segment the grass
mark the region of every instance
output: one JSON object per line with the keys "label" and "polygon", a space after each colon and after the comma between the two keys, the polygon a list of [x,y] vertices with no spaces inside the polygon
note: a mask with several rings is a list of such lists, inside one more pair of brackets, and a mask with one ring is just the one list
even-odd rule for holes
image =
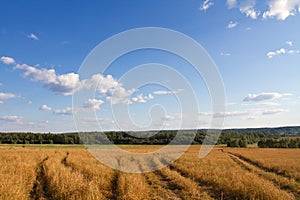
{"label": "grass", "polygon": [[[198,155],[200,146],[191,146],[184,155],[170,166],[165,167],[158,171],[139,174],[133,174],[116,171],[102,164],[91,156],[86,149],[77,145],[68,145],[65,149],[63,145],[30,145],[23,148],[19,145],[1,145],[0,152],[0,199],[6,200],[15,199],[101,199],[126,200],[153,199],[264,199],[274,200],[279,199],[299,199],[300,184],[297,180],[300,165],[294,166],[300,163],[299,150],[280,149],[272,150],[267,150],[254,148],[240,149],[217,147],[205,158],[199,160]],[[133,145],[127,146],[121,145],[121,147],[129,151],[142,152],[154,151],[162,146],[137,146]],[[148,164],[160,166],[168,157],[157,159]],[[275,168],[280,171],[266,170]],[[284,171],[287,175],[278,173]]]}
{"label": "grass", "polygon": [[251,161],[256,165],[267,170],[289,178],[293,178],[297,180],[298,181],[300,181],[300,149],[279,149],[265,148],[263,149],[230,149],[229,151],[233,153],[241,156]]}
{"label": "grass", "polygon": [[77,149],[83,149],[86,147],[83,145],[73,145],[69,144],[65,145],[55,144],[0,144],[0,148],[45,148],[50,149],[57,148],[70,149],[68,148]]}

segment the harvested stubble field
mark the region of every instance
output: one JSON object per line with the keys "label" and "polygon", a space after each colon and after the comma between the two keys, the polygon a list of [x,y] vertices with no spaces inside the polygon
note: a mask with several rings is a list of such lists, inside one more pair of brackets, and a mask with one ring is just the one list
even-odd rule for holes
{"label": "harvested stubble field", "polygon": [[[299,199],[300,195],[299,169],[300,163],[300,150],[292,149],[260,149],[250,148],[246,149],[216,148],[204,159],[198,159],[199,146],[192,146],[182,157],[170,166],[154,172],[139,174],[133,174],[116,171],[107,167],[96,160],[84,149],[70,149],[22,148],[0,148],[0,199],[85,199],[122,199],[126,200],[135,199],[268,199],[272,200]],[[147,147],[148,152],[158,147]],[[135,151],[134,147],[130,147],[129,151]],[[140,153],[140,147],[135,149]],[[164,162],[162,159],[156,162]]]}

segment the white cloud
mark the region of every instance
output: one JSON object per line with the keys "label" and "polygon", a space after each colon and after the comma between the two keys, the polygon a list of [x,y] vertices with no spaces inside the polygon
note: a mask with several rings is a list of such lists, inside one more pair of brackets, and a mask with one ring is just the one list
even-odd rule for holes
{"label": "white cloud", "polygon": [[223,52],[219,54],[222,56],[231,56],[231,54],[229,53],[223,53]]}
{"label": "white cloud", "polygon": [[14,69],[21,69],[26,71],[22,74],[26,77],[30,77],[32,81],[38,82],[42,82],[46,88],[58,94],[66,96],[71,95],[76,92],[82,89],[91,89],[95,88],[98,92],[106,97],[106,100],[112,104],[125,103],[131,103],[129,98],[135,91],[135,89],[126,90],[121,84],[110,75],[105,76],[98,74],[93,75],[90,79],[86,79],[81,81],[79,79],[79,75],[74,73],[69,73],[60,75],[56,74],[55,69],[45,69],[43,68],[39,69],[35,67],[24,64],[17,64]]}
{"label": "white cloud", "polygon": [[232,112],[224,112],[214,113],[214,117],[220,118],[227,117],[238,117],[242,116],[249,115],[249,112],[247,111],[234,111]]}
{"label": "white cloud", "polygon": [[34,34],[32,33],[26,36],[29,38],[35,40],[39,40],[39,38]]}
{"label": "white cloud", "polygon": [[96,89],[99,93],[105,96],[107,101],[112,104],[117,104],[121,103],[128,104],[132,103],[129,99],[129,98],[136,90],[132,88],[133,89],[126,90],[128,89],[124,88],[122,84],[116,80],[110,75],[107,75],[106,77],[101,74],[94,74],[91,79],[81,81],[81,84],[83,88],[88,89],[97,86]]}
{"label": "white cloud", "polygon": [[109,103],[114,104],[131,104],[132,102],[129,98],[135,91],[135,89],[127,90],[125,88],[121,87],[119,87],[115,88],[109,89],[107,93],[105,93],[106,97],[106,99]]}
{"label": "white cloud", "polygon": [[24,76],[27,77],[31,77],[31,81],[44,83],[44,86],[50,90],[58,94],[65,95],[63,96],[72,95],[74,91],[72,90],[76,90],[79,89],[80,84],[79,83],[79,75],[74,73],[70,73],[59,75],[57,75],[54,69],[43,69],[45,68],[40,69],[25,64],[19,65],[21,64],[17,64],[14,69],[20,69],[25,70]]}
{"label": "white cloud", "polygon": [[154,91],[153,94],[158,95],[162,95],[175,94],[179,92],[180,91],[172,91],[158,90],[159,91]]}
{"label": "white cloud", "polygon": [[283,109],[275,109],[271,110],[264,110],[262,113],[262,115],[270,115],[279,114],[283,112],[287,112],[289,110]]}
{"label": "white cloud", "polygon": [[272,115],[279,114],[283,112],[287,112],[289,110],[283,109],[251,109],[253,110],[240,111],[222,112],[217,113],[207,112],[203,112],[199,113],[200,115],[205,116],[209,116],[219,118],[226,118],[241,117],[245,117],[241,119],[254,119],[257,117],[268,115]]}
{"label": "white cloud", "polygon": [[12,98],[16,98],[18,97],[14,94],[10,93],[6,93],[0,92],[0,104],[2,104],[4,100],[10,99]]}
{"label": "white cloud", "polygon": [[14,59],[10,57],[2,56],[0,59],[1,62],[8,65],[9,64],[14,64],[15,62],[15,60]]}
{"label": "white cloud", "polygon": [[267,57],[271,59],[272,58],[275,56],[283,54],[296,54],[300,53],[300,51],[298,50],[290,50],[283,48],[281,48],[275,51],[270,51],[267,53]]}
{"label": "white cloud", "polygon": [[243,101],[254,101],[254,102],[270,100],[277,99],[281,98],[285,96],[291,96],[291,94],[283,94],[274,92],[272,93],[265,93],[253,94],[249,94],[245,97]]}
{"label": "white cloud", "polygon": [[21,122],[23,118],[22,116],[2,116],[4,117],[0,117],[0,121],[8,122],[17,123],[21,123]]}
{"label": "white cloud", "polygon": [[206,11],[208,9],[215,4],[211,1],[209,0],[204,0],[200,8],[200,10]]}
{"label": "white cloud", "polygon": [[237,0],[227,0],[227,4],[229,9],[236,7],[237,3]]}
{"label": "white cloud", "polygon": [[84,108],[91,109],[99,110],[100,109],[100,105],[104,103],[101,99],[88,99],[86,103],[84,104]]}
{"label": "white cloud", "polygon": [[272,107],[277,106],[275,107],[280,106],[281,106],[281,104],[277,102],[265,101],[256,101],[255,104],[251,103],[243,103],[240,105],[245,106],[251,106],[255,105],[268,106]]}
{"label": "white cloud", "polygon": [[282,48],[280,49],[275,51],[271,51],[267,53],[268,58],[272,58],[272,57],[277,55],[284,54],[287,52],[286,49]]}
{"label": "white cloud", "polygon": [[300,11],[300,0],[272,0],[268,3],[269,7],[269,10],[264,12],[263,14],[263,18],[276,18],[279,20],[284,20],[288,18],[289,16],[293,16],[298,12]]}
{"label": "white cloud", "polygon": [[260,102],[256,104],[259,104],[257,105],[270,106],[280,106],[281,104],[274,102]]}
{"label": "white cloud", "polygon": [[260,12],[255,10],[254,8],[255,4],[255,0],[246,0],[248,1],[244,1],[240,6],[240,12],[244,13],[248,17],[252,18],[253,19],[257,19],[257,18],[260,14]]}
{"label": "white cloud", "polygon": [[299,50],[288,50],[287,53],[290,54],[299,54],[300,52]]}
{"label": "white cloud", "polygon": [[151,93],[146,96],[142,94],[140,94],[136,96],[131,98],[132,101],[135,102],[142,103],[146,103],[148,99],[149,100],[150,100],[154,99],[153,95]]}
{"label": "white cloud", "polygon": [[286,41],[286,44],[289,46],[293,46],[293,42],[291,41]]}
{"label": "white cloud", "polygon": [[55,110],[54,113],[54,114],[61,115],[72,115],[73,113],[73,109],[69,107],[65,107],[67,108],[59,109]]}
{"label": "white cloud", "polygon": [[238,24],[238,22],[236,22],[230,21],[228,25],[227,26],[228,30],[229,29],[236,27]]}
{"label": "white cloud", "polygon": [[93,126],[97,125],[95,123],[99,122],[97,123],[102,123],[108,120],[108,119],[103,118],[99,118],[95,117],[96,118],[83,118],[79,120],[84,123],[89,125]]}
{"label": "white cloud", "polygon": [[95,74],[89,79],[81,81],[81,84],[83,88],[89,89],[94,88],[97,86],[96,90],[100,93],[103,94],[108,93],[108,91],[114,88],[121,87],[121,84],[110,75],[107,75],[106,77],[101,74]]}
{"label": "white cloud", "polygon": [[203,116],[213,116],[217,118],[233,117],[236,117],[248,115],[251,113],[248,111],[233,111],[231,112],[219,112],[215,113],[209,112],[200,112],[199,114]]}
{"label": "white cloud", "polygon": [[38,109],[45,111],[50,111],[53,109],[47,105],[43,105]]}
{"label": "white cloud", "polygon": [[174,114],[176,115],[166,115],[160,119],[164,120],[162,121],[168,121],[181,120],[182,119],[182,115],[178,114]]}
{"label": "white cloud", "polygon": [[[110,75],[105,76],[101,74],[95,74],[89,79],[80,80],[78,74],[74,73],[70,73],[59,75],[56,73],[55,69],[51,69],[39,68],[31,66],[24,64],[17,64],[14,69],[24,70],[23,77],[29,77],[31,81],[42,82],[47,89],[61,95],[67,96],[84,89],[91,90],[95,90],[108,102],[112,104],[131,104],[134,102],[144,102],[154,98],[152,94],[146,96],[141,94],[135,97],[130,98],[135,91],[136,93],[136,88],[128,89],[124,88],[122,84],[116,80]],[[153,93],[154,94],[162,95],[165,94],[173,94],[179,92],[179,90],[175,92],[171,91],[157,91]]]}
{"label": "white cloud", "polygon": [[148,95],[148,99],[149,99],[153,100],[154,98],[154,97],[151,93],[149,94]]}

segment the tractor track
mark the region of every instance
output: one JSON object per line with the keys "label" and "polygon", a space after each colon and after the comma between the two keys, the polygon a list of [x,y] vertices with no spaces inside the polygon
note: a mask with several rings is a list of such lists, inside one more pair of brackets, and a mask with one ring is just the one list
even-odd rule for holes
{"label": "tractor track", "polygon": [[[269,168],[263,167],[255,162],[251,160],[240,155],[234,154],[229,152],[225,152],[232,160],[242,168],[250,172],[255,174],[260,177],[270,182],[275,186],[280,189],[293,194],[296,199],[300,199],[300,193],[299,195],[300,188],[300,184],[297,184],[296,188],[289,185],[280,183],[278,180],[279,179],[287,182],[294,179],[284,176],[279,173],[274,172],[273,170],[269,170]],[[270,175],[278,176],[278,179],[276,179],[272,178]]]}
{"label": "tractor track", "polygon": [[32,189],[30,193],[31,199],[35,200],[46,199],[51,199],[51,193],[49,189],[49,181],[47,177],[47,171],[45,166],[45,162],[48,160],[48,156],[47,156],[37,165],[36,170],[36,175],[35,182]]}

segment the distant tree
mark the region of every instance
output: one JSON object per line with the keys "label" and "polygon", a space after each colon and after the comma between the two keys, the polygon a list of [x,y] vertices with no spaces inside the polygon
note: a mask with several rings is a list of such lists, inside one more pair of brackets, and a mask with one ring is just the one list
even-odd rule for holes
{"label": "distant tree", "polygon": [[245,139],[240,139],[239,142],[239,147],[241,147],[246,148],[247,146],[247,140]]}
{"label": "distant tree", "polygon": [[230,139],[227,143],[227,147],[239,147],[239,143],[238,139]]}

